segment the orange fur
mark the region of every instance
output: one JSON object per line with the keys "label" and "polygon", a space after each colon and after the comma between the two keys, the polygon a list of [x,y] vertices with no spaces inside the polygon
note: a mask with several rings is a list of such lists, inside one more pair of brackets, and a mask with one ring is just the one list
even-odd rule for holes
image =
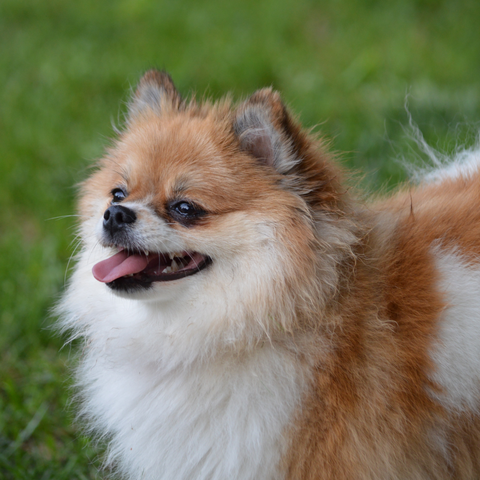
{"label": "orange fur", "polygon": [[[427,388],[438,389],[427,376],[433,369],[428,353],[435,338],[438,318],[446,305],[437,289],[437,277],[430,248],[438,240],[447,248],[456,248],[476,263],[480,252],[480,179],[477,175],[469,180],[462,178],[408,190],[375,205],[373,211],[381,220],[380,229],[391,223],[389,235],[372,230],[369,251],[362,253],[362,261],[356,265],[356,284],[340,303],[342,322],[332,335],[335,353],[329,360],[318,363],[312,389],[298,415],[298,423],[291,432],[293,446],[285,462],[289,479],[374,478],[446,478],[471,479],[480,477],[480,417],[474,412],[449,416],[428,394]],[[445,435],[448,455],[440,455],[428,433],[436,430]]]}

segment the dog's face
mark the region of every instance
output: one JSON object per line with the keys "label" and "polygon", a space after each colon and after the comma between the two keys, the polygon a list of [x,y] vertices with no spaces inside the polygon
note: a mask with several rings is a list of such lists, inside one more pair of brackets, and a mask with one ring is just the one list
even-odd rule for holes
{"label": "dog's face", "polygon": [[246,304],[254,311],[269,312],[272,301],[278,303],[278,308],[291,309],[291,290],[310,295],[307,285],[318,269],[317,217],[338,217],[338,197],[334,173],[327,165],[308,158],[313,147],[289,118],[277,94],[267,90],[260,91],[234,111],[227,102],[215,105],[183,104],[168,75],[150,71],[141,81],[131,107],[127,128],[91,178],[84,184],[81,202],[82,231],[86,246],[101,260],[92,267],[95,278],[116,294],[126,298],[167,302],[201,298],[203,302],[213,302],[223,298],[223,309],[233,309]]}

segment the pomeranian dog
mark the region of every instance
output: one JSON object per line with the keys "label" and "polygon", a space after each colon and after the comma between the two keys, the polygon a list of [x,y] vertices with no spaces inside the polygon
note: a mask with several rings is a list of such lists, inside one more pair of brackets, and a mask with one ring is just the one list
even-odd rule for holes
{"label": "pomeranian dog", "polygon": [[307,480],[330,479],[480,479],[480,154],[472,150],[429,175],[416,186],[408,185],[391,198],[365,205],[344,181],[342,172],[323,143],[302,129],[285,108],[278,93],[264,88],[236,107],[227,99],[214,103],[182,100],[168,74],[150,70],[141,80],[130,104],[126,126],[89,179],[82,184],[79,204],[82,251],[61,306],[62,328],[85,340],[77,371],[81,394],[80,411],[96,434],[108,441],[106,461],[121,478],[150,480],[205,479]]}

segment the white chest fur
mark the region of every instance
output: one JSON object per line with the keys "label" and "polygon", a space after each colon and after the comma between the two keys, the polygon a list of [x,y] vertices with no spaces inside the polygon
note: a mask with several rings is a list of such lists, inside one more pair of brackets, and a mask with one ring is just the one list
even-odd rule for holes
{"label": "white chest fur", "polygon": [[[74,274],[73,283],[62,306],[66,326],[86,335],[88,341],[78,372],[83,394],[83,412],[97,431],[111,438],[108,458],[127,478],[148,480],[215,479],[282,479],[279,467],[280,457],[288,446],[283,434],[301,397],[305,380],[291,355],[279,347],[275,348],[267,342],[249,354],[230,354],[207,359],[191,351],[188,357],[185,343],[192,334],[186,331],[183,337],[178,330],[172,335],[169,326],[145,317],[147,310],[138,309],[141,302],[119,299],[88,281],[89,269],[80,269]],[[83,283],[82,296],[75,286]],[[191,348],[198,348],[198,341],[192,341]]]}
{"label": "white chest fur", "polygon": [[[299,397],[298,377],[292,365],[270,346],[265,346],[249,358],[223,359],[214,364],[208,363],[164,370],[162,363],[143,365],[131,360],[132,348],[122,364],[117,353],[114,363],[109,357],[108,351],[114,345],[108,345],[105,356],[90,353],[83,370],[89,376],[84,380],[89,383],[86,409],[113,437],[111,455],[132,478],[153,479],[277,479],[282,477],[277,469],[281,454],[286,446],[282,438],[283,429],[290,418]],[[92,373],[96,379],[92,384]]]}

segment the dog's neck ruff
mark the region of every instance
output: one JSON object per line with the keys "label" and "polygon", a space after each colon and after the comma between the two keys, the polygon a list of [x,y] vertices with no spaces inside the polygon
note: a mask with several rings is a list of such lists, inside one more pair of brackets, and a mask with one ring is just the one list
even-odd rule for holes
{"label": "dog's neck ruff", "polygon": [[[169,479],[223,479],[230,478],[277,480],[284,477],[280,467],[281,458],[288,447],[284,433],[300,401],[305,384],[304,374],[296,359],[286,350],[266,342],[247,354],[222,353],[202,360],[201,343],[195,330],[216,307],[208,304],[203,310],[195,306],[174,306],[160,310],[145,302],[114,297],[103,310],[98,308],[107,295],[112,299],[112,295],[107,288],[98,288],[98,283],[91,275],[89,264],[75,272],[63,308],[68,309],[67,328],[74,326],[77,332],[87,333],[88,343],[78,373],[84,392],[83,413],[101,433],[111,437],[108,461],[131,479],[154,480]],[[76,290],[79,281],[83,287]]]}

